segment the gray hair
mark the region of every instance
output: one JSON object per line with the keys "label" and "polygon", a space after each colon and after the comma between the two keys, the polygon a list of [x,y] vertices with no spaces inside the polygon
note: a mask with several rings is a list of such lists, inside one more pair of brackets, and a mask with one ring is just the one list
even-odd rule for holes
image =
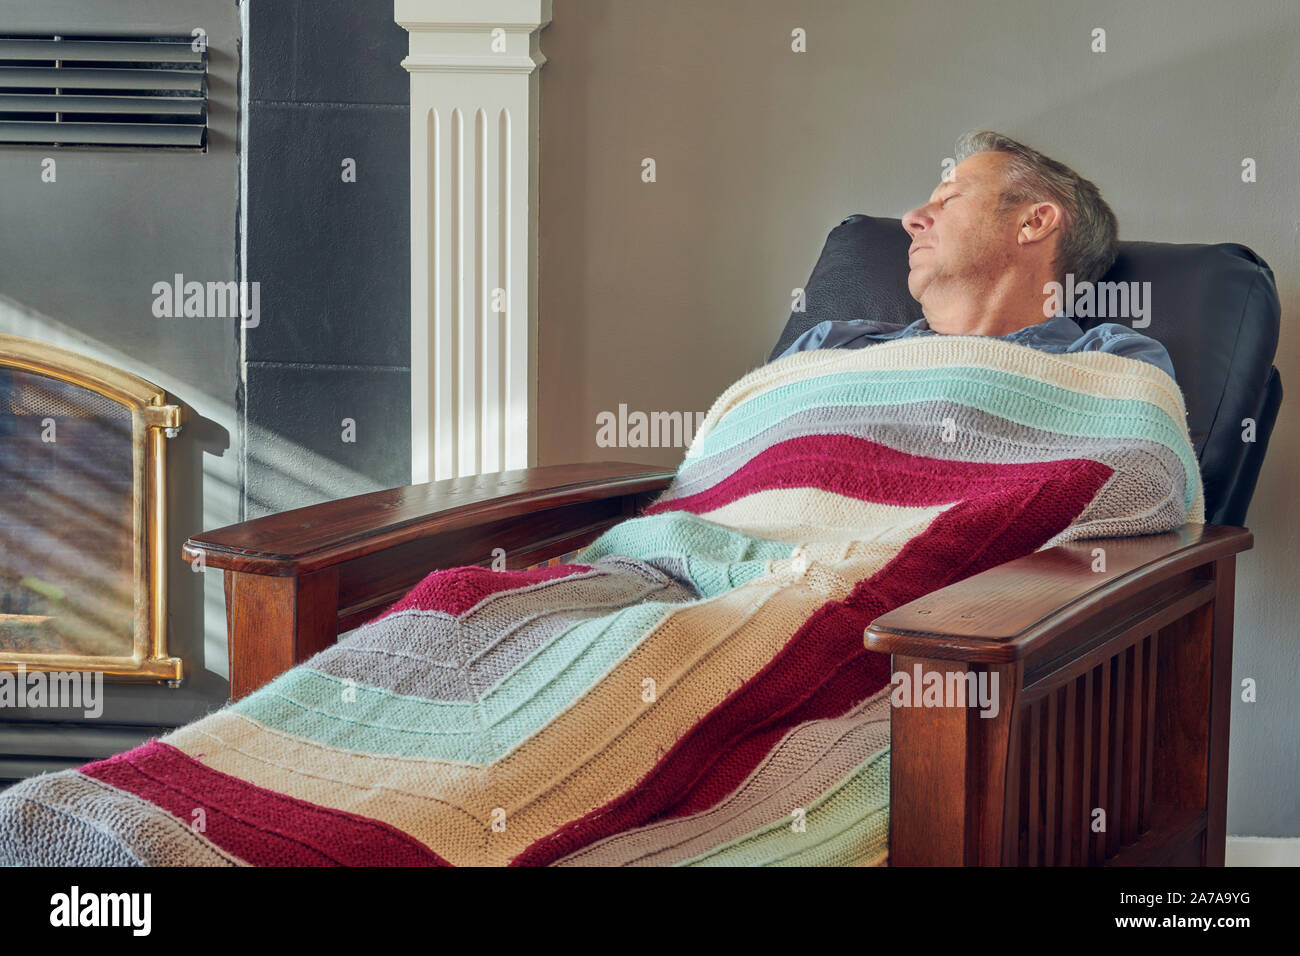
{"label": "gray hair", "polygon": [[1059,281],[1072,272],[1077,282],[1097,282],[1114,262],[1118,250],[1116,217],[1094,183],[1082,177],[1068,167],[1007,136],[991,131],[979,131],[962,135],[955,146],[957,163],[979,152],[996,152],[1008,155],[1007,180],[1001,195],[1001,210],[1020,203],[1047,200],[1056,202],[1063,210],[1061,237],[1055,264]]}

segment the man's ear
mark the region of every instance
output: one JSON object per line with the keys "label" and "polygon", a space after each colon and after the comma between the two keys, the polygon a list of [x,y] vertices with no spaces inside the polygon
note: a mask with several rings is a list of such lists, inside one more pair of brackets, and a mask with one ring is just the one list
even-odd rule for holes
{"label": "man's ear", "polygon": [[1058,204],[1047,201],[1041,201],[1028,207],[1021,216],[1017,237],[1018,244],[1024,244],[1042,241],[1060,228],[1063,222],[1063,212]]}

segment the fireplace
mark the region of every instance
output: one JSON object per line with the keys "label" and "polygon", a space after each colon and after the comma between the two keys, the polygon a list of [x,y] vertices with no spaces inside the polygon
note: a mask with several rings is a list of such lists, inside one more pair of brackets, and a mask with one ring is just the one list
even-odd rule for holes
{"label": "fireplace", "polygon": [[110,679],[180,682],[182,662],[166,653],[165,442],[180,431],[179,407],[167,403],[165,391],[139,377],[77,353],[14,336],[0,335],[0,671],[99,671]]}

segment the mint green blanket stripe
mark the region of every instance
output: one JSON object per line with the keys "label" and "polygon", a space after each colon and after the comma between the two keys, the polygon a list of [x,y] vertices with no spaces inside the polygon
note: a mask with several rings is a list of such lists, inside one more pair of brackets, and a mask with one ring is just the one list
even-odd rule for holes
{"label": "mint green blanket stripe", "polygon": [[[233,710],[279,730],[329,746],[374,753],[455,761],[486,765],[496,761],[563,711],[636,647],[680,603],[646,602],[566,629],[496,685],[478,703],[450,702],[407,696],[359,684],[352,685],[303,665],[279,677],[262,691],[231,706]],[[356,699],[344,701],[345,689]]]}
{"label": "mint green blanket stripe", "polygon": [[876,858],[887,850],[889,823],[889,748],[874,753],[835,786],[823,793],[813,805],[805,807],[805,832],[795,832],[792,827],[793,816],[781,819],[677,864],[681,866],[840,866],[853,865]]}
{"label": "mint green blanket stripe", "polygon": [[574,559],[575,563],[589,563],[609,555],[626,555],[648,562],[666,558],[679,560],[682,575],[705,598],[719,595],[766,573],[767,561],[791,558],[791,543],[758,537],[716,524],[685,511],[667,511],[624,521],[605,532]]}
{"label": "mint green blanket stripe", "polygon": [[1178,456],[1186,471],[1185,506],[1190,510],[1194,501],[1200,470],[1178,424],[1156,404],[1136,399],[1106,399],[1066,389],[1023,376],[980,367],[946,367],[941,369],[889,370],[832,374],[773,388],[739,404],[688,451],[681,470],[741,444],[776,425],[781,419],[808,409],[835,406],[882,406],[941,401],[957,402],[1020,424],[1056,433],[1089,438],[1143,439],[1163,444]]}

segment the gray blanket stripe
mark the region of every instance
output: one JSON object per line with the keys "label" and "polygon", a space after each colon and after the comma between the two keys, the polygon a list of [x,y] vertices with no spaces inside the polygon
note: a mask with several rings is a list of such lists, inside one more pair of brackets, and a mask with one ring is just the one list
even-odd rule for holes
{"label": "gray blanket stripe", "polygon": [[229,866],[245,864],[169,813],[139,797],[71,769],[29,778],[0,794],[0,865],[78,866]]}
{"label": "gray blanket stripe", "polygon": [[360,627],[341,642],[313,657],[306,665],[330,676],[403,695],[441,701],[464,702],[476,701],[562,631],[617,610],[650,601],[680,603],[696,599],[696,593],[650,565],[624,557],[596,561],[594,571],[552,579],[526,589],[492,594],[461,616],[434,611],[404,611]]}

